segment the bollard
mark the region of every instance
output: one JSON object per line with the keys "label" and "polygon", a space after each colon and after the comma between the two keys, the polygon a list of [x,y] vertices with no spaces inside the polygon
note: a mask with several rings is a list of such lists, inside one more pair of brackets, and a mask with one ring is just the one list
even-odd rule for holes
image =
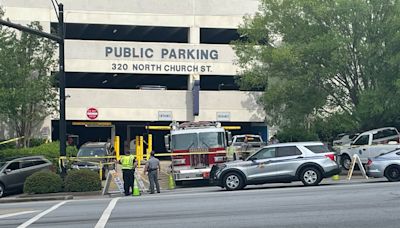
{"label": "bollard", "polygon": [[149,160],[151,151],[152,151],[152,140],[153,142],[152,138],[152,134],[148,134],[148,140],[147,144],[148,148],[147,146],[146,160]]}

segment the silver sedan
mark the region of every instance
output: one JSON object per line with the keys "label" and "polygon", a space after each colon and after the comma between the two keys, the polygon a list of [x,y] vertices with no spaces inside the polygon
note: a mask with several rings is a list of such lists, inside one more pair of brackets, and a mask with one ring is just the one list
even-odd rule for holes
{"label": "silver sedan", "polygon": [[389,181],[393,182],[396,181],[400,181],[400,150],[398,149],[396,150],[387,152],[373,158],[369,158],[366,166],[367,170],[367,175],[370,177],[375,177],[377,178],[382,177],[386,177]]}

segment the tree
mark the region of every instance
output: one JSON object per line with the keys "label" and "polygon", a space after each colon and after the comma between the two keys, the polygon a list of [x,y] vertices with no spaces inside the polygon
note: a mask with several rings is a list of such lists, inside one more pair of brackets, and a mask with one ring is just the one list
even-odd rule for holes
{"label": "tree", "polygon": [[261,0],[260,11],[252,16],[246,16],[238,32],[245,38],[233,44],[238,59],[237,63],[243,70],[239,78],[242,87],[261,87],[265,89],[263,100],[268,117],[267,122],[283,127],[294,126],[311,130],[316,120],[339,114],[350,118],[353,125],[362,128],[376,127],[397,122],[400,115],[399,89],[400,81],[399,69],[400,51],[400,2],[396,0],[283,0]]}
{"label": "tree", "polygon": [[[52,114],[57,106],[56,92],[53,88],[53,79],[50,74],[55,62],[53,58],[56,44],[45,38],[40,37],[27,33],[17,33],[1,25],[0,30],[0,116],[9,123],[10,127],[14,129],[18,137],[24,136],[23,144],[26,148],[29,144],[33,131],[48,115]],[[39,30],[43,29],[39,22],[32,22],[29,27]]]}

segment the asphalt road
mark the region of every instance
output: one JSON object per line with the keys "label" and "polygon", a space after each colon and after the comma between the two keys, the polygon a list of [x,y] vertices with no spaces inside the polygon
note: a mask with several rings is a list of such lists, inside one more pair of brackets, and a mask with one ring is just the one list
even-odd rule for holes
{"label": "asphalt road", "polygon": [[216,187],[195,188],[180,190],[153,195],[143,195],[139,197],[122,197],[82,200],[0,204],[0,227],[97,227],[141,227],[149,228],[174,227],[267,227],[303,227],[307,228],[318,227],[372,227],[400,227],[400,183],[360,181],[351,183],[327,184],[315,187],[305,187],[296,184],[288,185],[268,185],[235,192],[222,191]]}

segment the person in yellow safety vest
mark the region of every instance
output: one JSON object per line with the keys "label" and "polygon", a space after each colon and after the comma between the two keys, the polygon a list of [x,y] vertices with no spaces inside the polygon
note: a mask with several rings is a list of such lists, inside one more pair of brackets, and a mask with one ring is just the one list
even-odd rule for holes
{"label": "person in yellow safety vest", "polygon": [[130,188],[131,188],[133,193],[134,185],[134,180],[135,168],[137,167],[137,163],[135,157],[130,150],[123,156],[121,156],[120,163],[122,166],[123,177],[124,185],[124,190],[125,196],[126,196],[130,195]]}

